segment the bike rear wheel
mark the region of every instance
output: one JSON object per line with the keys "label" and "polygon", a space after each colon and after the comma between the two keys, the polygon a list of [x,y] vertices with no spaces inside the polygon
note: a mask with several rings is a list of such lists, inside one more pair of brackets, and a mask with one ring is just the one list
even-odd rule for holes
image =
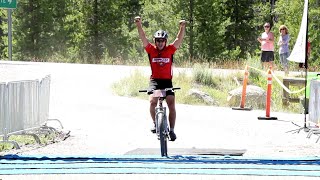
{"label": "bike rear wheel", "polygon": [[160,144],[161,152],[161,156],[167,156],[167,140],[166,127],[167,129],[166,125],[166,121],[165,123],[166,120],[165,115],[163,113],[159,113],[158,116],[158,122],[159,132]]}

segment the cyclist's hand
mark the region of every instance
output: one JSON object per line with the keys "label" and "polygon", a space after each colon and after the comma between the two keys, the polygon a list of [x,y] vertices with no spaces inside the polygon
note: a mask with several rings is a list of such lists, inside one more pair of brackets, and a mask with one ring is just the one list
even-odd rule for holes
{"label": "cyclist's hand", "polygon": [[180,25],[185,26],[187,23],[187,21],[185,20],[180,20],[179,23]]}
{"label": "cyclist's hand", "polygon": [[139,16],[137,16],[134,18],[135,22],[136,23],[141,23],[141,17]]}

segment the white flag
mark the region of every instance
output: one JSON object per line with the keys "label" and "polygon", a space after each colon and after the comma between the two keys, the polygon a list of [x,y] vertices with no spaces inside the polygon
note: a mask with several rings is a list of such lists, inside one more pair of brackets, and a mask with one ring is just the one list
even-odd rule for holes
{"label": "white flag", "polygon": [[292,51],[290,55],[287,59],[290,61],[301,63],[305,63],[306,47],[306,40],[307,22],[308,4],[308,0],[305,0],[304,6],[304,10],[301,24],[298,36],[296,42]]}

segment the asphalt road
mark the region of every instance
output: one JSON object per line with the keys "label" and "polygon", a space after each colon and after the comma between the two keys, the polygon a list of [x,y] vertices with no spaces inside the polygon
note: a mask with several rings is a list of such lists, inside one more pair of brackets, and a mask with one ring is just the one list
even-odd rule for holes
{"label": "asphalt road", "polygon": [[[51,77],[50,118],[61,120],[65,130],[71,130],[70,137],[64,141],[44,147],[27,149],[16,153],[20,155],[55,155],[60,156],[71,155],[75,156],[102,155],[122,155],[137,149],[159,148],[159,143],[150,131],[151,122],[148,112],[148,101],[139,99],[118,96],[113,93],[110,86],[122,78],[130,76],[137,68],[147,75],[151,72],[148,67],[138,67],[120,66],[75,64],[41,63],[12,62],[0,61],[0,82],[41,78],[50,73]],[[286,133],[297,128],[292,122],[302,126],[304,118],[304,114],[292,114],[277,112],[271,112],[271,116],[278,117],[277,121],[257,120],[258,116],[265,116],[265,110],[241,111],[236,111],[228,107],[196,106],[177,104],[177,121],[175,130],[177,135],[177,141],[168,143],[169,148],[183,150],[179,153],[186,154],[194,149],[207,149],[246,150],[243,157],[296,157],[319,156],[320,143],[315,143],[315,136],[308,139],[305,132],[295,133]],[[217,70],[216,73],[226,73],[226,70]],[[184,71],[176,68],[175,74]]]}

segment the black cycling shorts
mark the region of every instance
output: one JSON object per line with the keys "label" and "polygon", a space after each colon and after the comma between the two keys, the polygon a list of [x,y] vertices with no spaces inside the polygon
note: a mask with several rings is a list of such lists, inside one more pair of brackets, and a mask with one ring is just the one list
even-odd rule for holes
{"label": "black cycling shorts", "polygon": [[[150,91],[152,89],[160,89],[171,88],[173,87],[172,80],[170,79],[150,79],[149,86]],[[174,97],[174,92],[172,91],[168,91],[167,90],[166,95],[173,95]]]}
{"label": "black cycling shorts", "polygon": [[262,51],[261,57],[261,61],[264,62],[269,62],[274,61],[274,52],[272,51]]}

